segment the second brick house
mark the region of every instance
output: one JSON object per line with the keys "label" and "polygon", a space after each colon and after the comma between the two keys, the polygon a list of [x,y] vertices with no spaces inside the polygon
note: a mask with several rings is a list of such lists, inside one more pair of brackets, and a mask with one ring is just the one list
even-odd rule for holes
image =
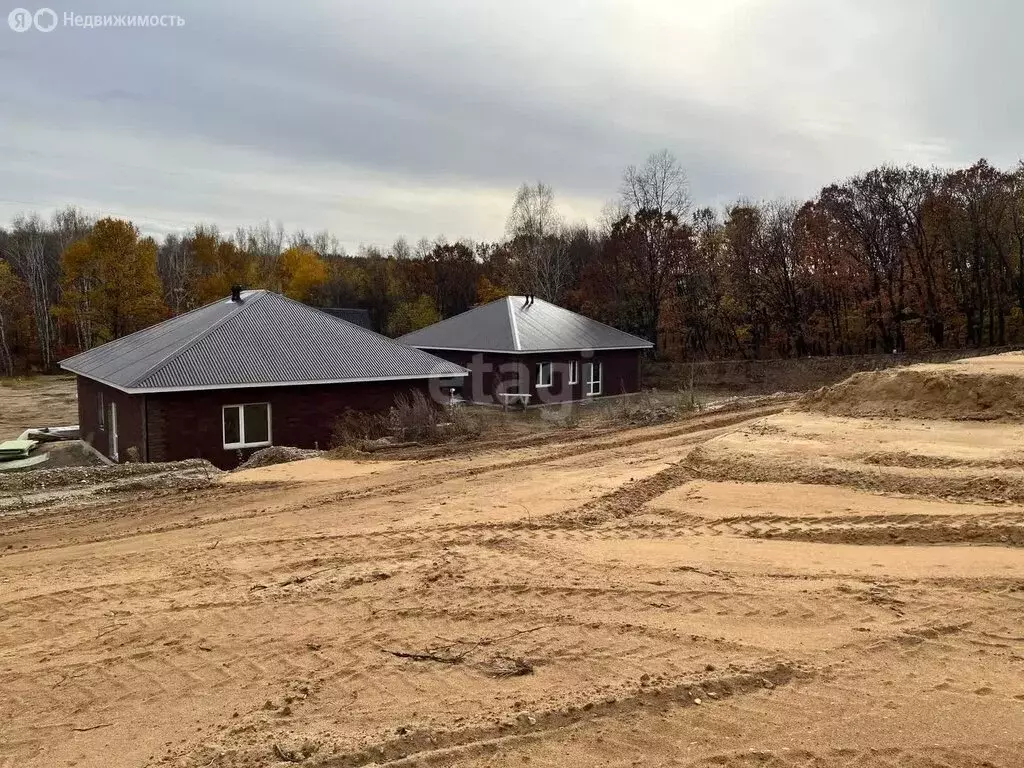
{"label": "second brick house", "polygon": [[641,388],[640,358],[643,352],[654,347],[650,342],[533,296],[507,296],[401,337],[400,342],[435,355],[469,370],[470,375],[463,380],[462,396],[474,402],[501,403],[517,395],[532,404],[563,402],[635,392]]}

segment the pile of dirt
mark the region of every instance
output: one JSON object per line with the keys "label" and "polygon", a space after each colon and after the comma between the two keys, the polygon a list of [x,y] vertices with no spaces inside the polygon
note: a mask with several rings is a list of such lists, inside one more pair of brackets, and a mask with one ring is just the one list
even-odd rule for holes
{"label": "pile of dirt", "polygon": [[238,470],[244,470],[303,460],[323,455],[323,451],[284,446],[271,446],[253,453],[245,462],[239,465]]}
{"label": "pile of dirt", "polygon": [[179,462],[155,463],[129,463],[113,465],[57,467],[0,475],[0,494],[47,491],[65,488],[110,483],[117,484],[129,479],[140,479],[179,473],[194,474],[197,470],[210,477],[216,476],[221,471],[205,460],[191,459]]}
{"label": "pile of dirt", "polygon": [[803,397],[796,407],[803,410],[820,412],[833,416],[909,418],[947,420],[973,420],[1011,422],[1024,422],[1024,376],[1015,372],[992,372],[954,365],[927,365],[873,372],[857,373],[841,383],[820,389]]}

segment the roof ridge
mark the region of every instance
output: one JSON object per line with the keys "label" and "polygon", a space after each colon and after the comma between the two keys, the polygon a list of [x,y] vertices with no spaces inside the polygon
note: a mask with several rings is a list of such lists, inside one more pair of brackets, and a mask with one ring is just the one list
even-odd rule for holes
{"label": "roof ridge", "polygon": [[[201,340],[208,337],[211,333],[238,315],[237,310],[227,314],[212,324],[201,333],[184,342],[180,347],[164,357],[135,378],[128,386],[135,387],[154,375],[162,368],[181,357],[187,350]],[[257,296],[242,303],[238,309],[243,308],[249,300],[254,304],[264,298],[269,292],[264,289],[255,289]],[[224,301],[223,298],[203,306],[206,307]]]}
{"label": "roof ridge", "polygon": [[513,342],[514,351],[521,351],[521,343],[513,305],[512,296],[510,295],[505,297],[506,305],[509,317],[511,327]]}

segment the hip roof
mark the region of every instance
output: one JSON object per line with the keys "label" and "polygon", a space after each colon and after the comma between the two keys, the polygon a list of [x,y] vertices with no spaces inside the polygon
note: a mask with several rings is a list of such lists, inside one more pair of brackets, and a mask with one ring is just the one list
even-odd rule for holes
{"label": "hip roof", "polygon": [[459,378],[469,374],[464,368],[278,294],[263,290],[242,291],[240,301],[225,298],[62,361],[61,368],[132,393],[375,381],[398,379]]}

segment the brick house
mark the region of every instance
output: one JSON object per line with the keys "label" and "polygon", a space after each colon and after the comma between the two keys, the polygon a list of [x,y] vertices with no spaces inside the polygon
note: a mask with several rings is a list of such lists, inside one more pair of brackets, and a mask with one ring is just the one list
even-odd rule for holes
{"label": "brick house", "polygon": [[399,397],[418,391],[439,400],[446,395],[445,386],[458,385],[468,372],[461,367],[270,291],[237,289],[231,296],[62,361],[61,367],[77,375],[79,422],[82,439],[113,460],[167,461],[201,457],[224,469],[235,466],[256,450],[273,444],[303,447],[329,447],[335,420],[346,409],[371,412],[387,411]]}
{"label": "brick house", "polygon": [[398,341],[430,353],[469,370],[469,375],[463,381],[462,396],[474,402],[500,403],[517,394],[527,398],[530,404],[565,402],[636,392],[641,388],[640,360],[643,352],[654,347],[651,342],[532,296],[508,296],[400,337]]}

